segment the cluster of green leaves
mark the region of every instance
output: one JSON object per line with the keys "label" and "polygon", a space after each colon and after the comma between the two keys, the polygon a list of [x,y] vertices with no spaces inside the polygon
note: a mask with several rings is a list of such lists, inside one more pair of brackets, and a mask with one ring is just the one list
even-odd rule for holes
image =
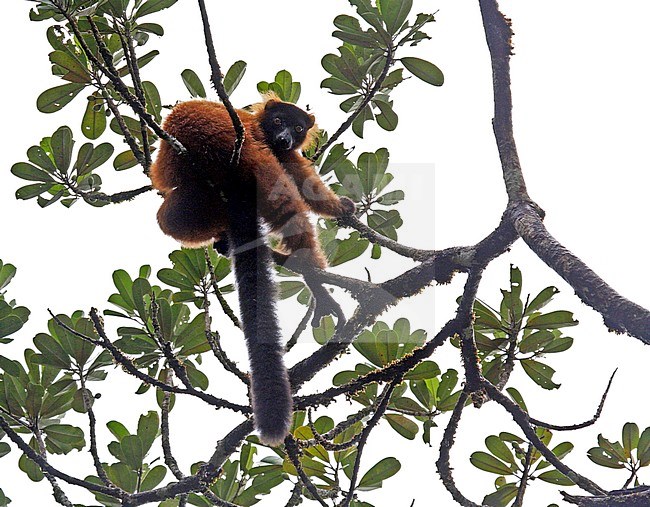
{"label": "cluster of green leaves", "polygon": [[[282,460],[274,456],[265,457],[258,464],[254,465],[254,459],[257,452],[256,446],[251,443],[245,443],[239,453],[239,459],[230,459],[225,462],[218,480],[210,486],[210,491],[222,499],[243,507],[252,506],[261,500],[258,496],[268,495],[272,489],[288,478],[287,474],[283,471]],[[201,507],[208,507],[214,505],[203,496],[192,493],[189,497],[189,503]],[[192,473],[196,473],[201,463],[192,466]]]}
{"label": "cluster of green leaves", "polygon": [[[497,435],[490,435],[484,440],[488,452],[482,451],[474,452],[469,459],[473,465],[481,470],[498,475],[495,481],[496,491],[485,496],[481,504],[493,507],[505,507],[515,500],[525,475],[527,484],[537,479],[555,485],[570,486],[574,484],[570,479],[556,469],[546,470],[553,465],[542,458],[541,454],[529,441],[524,438],[509,432],[502,432]],[[567,456],[574,448],[571,442],[563,442],[551,448],[551,452],[560,460]],[[545,428],[535,428],[536,434],[545,445],[549,447],[553,435],[551,431]],[[513,387],[506,390],[510,396],[523,410],[527,411],[526,405],[520,393]]]}
{"label": "cluster of green leaves", "polygon": [[[97,69],[84,50],[84,45],[99,61],[103,61],[98,44],[93,35],[87,16],[91,18],[98,30],[118,76],[124,78],[131,74],[123,41],[129,39],[137,47],[145,45],[151,34],[161,36],[165,33],[161,25],[140,21],[144,17],[173,5],[178,0],[68,0],[55,3],[50,0],[39,0],[29,16],[34,21],[53,19],[61,23],[47,28],[47,39],[53,50],[49,55],[53,75],[68,82],[49,89],[40,94],[37,100],[37,109],[44,113],[53,113],[61,110],[84,90],[90,90],[81,123],[81,133],[90,140],[98,139],[109,127],[114,132],[123,136],[122,128],[116,117],[107,122],[111,112],[107,105],[109,99],[119,108],[124,99],[112,83]],[[32,146],[33,156],[28,153],[31,164],[15,164],[13,172],[19,177],[37,183],[20,188],[16,197],[23,199],[38,197],[38,204],[44,207],[61,199],[62,204],[69,206],[80,197],[95,206],[106,204],[91,197],[101,188],[101,178],[92,172],[109,160],[113,154],[114,147],[106,142],[95,149],[89,142],[80,149],[77,164],[71,168],[69,154],[72,144],[72,131],[67,127],[62,127],[50,138],[45,138],[37,149]],[[123,114],[123,121],[141,151],[157,139],[154,133],[132,117]],[[147,111],[160,123],[162,103],[157,87],[151,81],[143,81],[141,85]],[[138,161],[133,151],[127,150],[117,155],[112,164],[117,171],[137,166]],[[160,52],[154,50],[134,59],[138,68],[142,68],[153,60]],[[81,36],[76,37],[68,19],[74,19]]]}
{"label": "cluster of green leaves", "polygon": [[20,162],[13,165],[11,171],[15,176],[28,181],[36,182],[19,188],[16,192],[16,198],[25,200],[36,197],[39,206],[46,207],[60,200],[64,206],[69,207],[80,198],[94,206],[103,206],[107,202],[95,199],[92,194],[100,189],[102,181],[100,176],[93,171],[110,159],[114,149],[110,143],[103,143],[95,147],[92,143],[86,143],[79,149],[74,164],[72,160],[74,143],[72,132],[69,127],[63,127],[58,129],[52,136],[43,138],[38,146],[31,146],[27,152],[28,162]]}
{"label": "cluster of green leaves", "polygon": [[[32,433],[29,444],[36,452],[41,453],[37,437],[44,436],[44,451],[56,454],[67,454],[74,449],[81,450],[85,445],[84,433],[80,428],[59,422],[64,414],[70,410],[85,413],[94,400],[93,393],[85,386],[88,381],[105,380],[107,372],[105,368],[113,364],[110,354],[78,336],[77,332],[97,340],[91,321],[80,312],[76,312],[71,316],[60,315],[48,322],[48,333],[38,333],[34,339],[35,350],[27,348],[24,353],[24,363],[0,356],[0,411],[7,422],[17,433]],[[19,467],[34,481],[42,481],[43,475],[38,466],[24,455],[19,459]]]}
{"label": "cluster of green leaves", "polygon": [[[390,398],[384,418],[395,431],[405,438],[412,440],[416,437],[421,422],[423,429],[423,442],[430,443],[430,429],[436,426],[434,418],[441,413],[453,410],[462,391],[453,391],[458,382],[458,371],[450,369],[443,373],[435,362],[426,360],[420,363],[404,376],[404,381],[395,388]],[[419,329],[412,332],[409,320],[402,318],[396,321],[392,327],[381,321],[376,322],[371,329],[364,330],[353,344],[354,349],[367,361],[356,365],[354,370],[341,371],[334,376],[333,381],[334,386],[343,385],[359,377],[386,366],[410,354],[426,342],[426,331]],[[378,385],[373,383],[352,396],[353,400],[367,407],[377,403]],[[333,334],[333,324],[326,321],[322,326],[314,330],[314,337],[319,344],[325,343]]]}
{"label": "cluster of green leaves", "polygon": [[[340,451],[328,451],[320,444],[303,448],[303,453],[300,459],[301,467],[317,488],[325,491],[341,489],[341,472],[350,481],[357,456],[357,449],[353,447]],[[383,481],[395,475],[401,469],[401,464],[396,458],[388,457],[379,461],[372,466],[362,475],[355,490],[362,491],[370,491],[382,487]],[[285,475],[285,479],[297,478],[298,474],[296,469],[283,448],[272,448],[277,456],[265,459],[263,467],[257,467],[265,471],[282,471]],[[294,416],[291,432],[296,439],[303,441],[314,439],[314,433],[309,425],[305,424],[306,414],[298,411]],[[359,422],[352,425],[334,437],[333,442],[339,444],[347,442],[354,438],[363,429],[363,425]],[[313,427],[320,436],[334,429],[334,421],[325,415],[314,421]],[[370,504],[356,500],[350,504],[357,507],[374,507]],[[248,440],[259,444],[257,437],[252,436]],[[311,499],[311,495],[304,489],[303,495]]]}
{"label": "cluster of green leaves", "polygon": [[640,434],[638,424],[628,422],[623,426],[621,440],[614,442],[607,440],[601,433],[598,437],[598,446],[591,448],[588,452],[589,459],[598,465],[608,468],[619,469],[626,469],[632,473],[624,486],[626,487],[633,482],[633,486],[639,486],[638,471],[650,465],[650,427],[648,427]]}
{"label": "cluster of green leaves", "polygon": [[[344,112],[356,112],[362,108],[352,124],[352,130],[358,137],[363,137],[365,121],[374,120],[383,130],[392,131],[397,127],[398,117],[393,108],[390,92],[404,80],[402,67],[382,76],[387,63],[399,62],[412,74],[430,84],[438,86],[443,84],[444,78],[440,69],[428,61],[413,57],[394,58],[395,50],[408,44],[413,46],[430,37],[421,29],[435,20],[432,14],[418,14],[413,22],[408,20],[412,7],[412,0],[376,0],[375,5],[369,0],[350,0],[351,4],[356,7],[359,18],[346,15],[337,16],[333,22],[337,29],[332,35],[344,42],[338,49],[340,55],[328,54],[322,60],[322,66],[331,75],[321,83],[321,87],[329,89],[331,93],[338,95],[351,95],[339,105]],[[361,20],[369,27],[364,29],[359,21]],[[371,101],[366,100],[374,93]]]}
{"label": "cluster of green leaves", "polygon": [[[578,321],[574,320],[572,312],[561,310],[543,313],[540,310],[547,305],[558,291],[555,287],[547,287],[531,299],[529,294],[524,302],[521,297],[522,285],[522,274],[518,268],[510,266],[510,290],[501,290],[502,298],[498,310],[492,308],[486,303],[477,300],[474,305],[476,342],[482,362],[483,376],[494,384],[498,383],[507,361],[514,361],[520,364],[527,375],[537,384],[545,389],[555,389],[560,386],[553,381],[554,369],[538,360],[548,354],[563,352],[569,349],[573,343],[573,338],[563,335],[562,328],[578,325]],[[453,341],[458,346],[458,340]]]}
{"label": "cluster of green leaves", "polygon": [[[160,343],[169,343],[174,354],[182,362],[188,377],[194,387],[204,390],[209,386],[208,377],[197,367],[202,363],[201,354],[210,350],[205,331],[205,313],[201,312],[192,317],[190,308],[185,302],[192,302],[200,308],[209,289],[209,272],[203,250],[182,249],[169,254],[174,267],[160,270],[157,275],[162,282],[181,290],[175,292],[150,283],[151,267],[141,266],[138,277],[133,280],[125,270],[118,270],[112,276],[118,292],[109,296],[109,301],[118,307],[119,311],[108,309],[104,314],[132,320],[133,325],[119,327],[117,332],[120,337],[115,343],[120,350],[134,358],[134,364],[139,368],[146,368],[149,375],[163,380],[167,373],[164,366],[166,359]],[[217,281],[222,280],[230,271],[230,262],[214,252],[209,252]],[[150,388],[149,384],[143,383],[136,393],[142,394]],[[222,287],[222,292],[233,291],[231,286]],[[154,323],[154,316],[160,333],[157,337]],[[162,402],[162,394],[157,392],[158,402]]]}
{"label": "cluster of green leaves", "polygon": [[4,264],[0,259],[0,344],[9,343],[14,339],[8,337],[20,330],[29,318],[30,312],[26,307],[21,306],[17,306],[15,300],[6,300],[5,296],[6,292],[6,288],[16,274],[16,268],[11,264]]}
{"label": "cluster of green leaves", "polygon": [[[153,444],[160,435],[160,425],[158,413],[152,411],[140,416],[135,434],[131,434],[123,424],[117,421],[109,421],[106,426],[116,439],[108,444],[109,453],[118,461],[112,464],[102,463],[107,475],[113,484],[130,493],[149,491],[159,485],[164,479],[167,473],[167,468],[163,465],[154,465],[155,459],[147,459]],[[96,500],[106,507],[119,507],[122,503],[115,498],[99,493],[94,493]],[[103,484],[99,477],[90,474],[85,480],[99,485]]]}

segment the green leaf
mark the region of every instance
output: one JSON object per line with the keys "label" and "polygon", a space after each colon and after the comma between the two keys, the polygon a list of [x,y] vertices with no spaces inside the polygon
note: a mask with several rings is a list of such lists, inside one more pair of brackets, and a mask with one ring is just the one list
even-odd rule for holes
{"label": "green leaf", "polygon": [[534,332],[522,339],[519,345],[520,352],[525,353],[531,353],[537,351],[554,340],[554,336],[552,332],[544,329]]}
{"label": "green leaf", "polygon": [[631,450],[636,449],[639,441],[639,429],[637,424],[628,422],[624,426],[622,430],[622,439],[623,447],[625,451],[625,455],[628,460],[631,456]]}
{"label": "green leaf", "polygon": [[322,345],[331,339],[334,334],[335,330],[335,325],[332,316],[329,315],[322,318],[320,326],[312,329],[312,333],[315,340],[318,344]]}
{"label": "green leaf", "polygon": [[[27,153],[29,161],[49,173],[56,173],[56,168],[53,161],[48,154],[43,147],[39,146],[33,146],[28,149]],[[48,144],[49,146],[49,139]]]}
{"label": "green leaf", "polygon": [[34,482],[39,482],[43,480],[44,476],[39,466],[24,454],[20,458],[18,463],[20,470],[27,474],[30,480]]}
{"label": "green leaf", "polygon": [[400,30],[412,8],[412,0],[382,0],[377,2],[381,15],[385,22],[388,31],[392,36]]}
{"label": "green leaf", "polygon": [[444,76],[441,70],[433,64],[427,61],[413,57],[404,57],[400,59],[401,62],[407,70],[420,79],[434,86],[441,86],[444,82]]}
{"label": "green leaf", "polygon": [[342,264],[358,257],[363,254],[369,245],[369,241],[365,239],[361,239],[358,231],[350,234],[348,239],[340,241],[334,255],[330,257],[330,266],[336,266]]}
{"label": "green leaf", "polygon": [[507,476],[513,474],[513,470],[506,464],[492,455],[485,452],[479,451],[473,453],[470,458],[470,462],[476,467],[487,472]]}
{"label": "green leaf", "polygon": [[405,438],[412,440],[416,437],[419,429],[417,424],[410,419],[400,414],[386,414],[384,417],[395,431]]}
{"label": "green leaf", "polygon": [[205,98],[207,95],[204,87],[199,77],[193,70],[189,69],[185,69],[181,74],[183,82],[190,93],[192,97],[198,97]]}
{"label": "green leaf", "polygon": [[386,206],[392,206],[405,199],[405,195],[403,190],[395,190],[382,195],[378,198],[377,203]]}
{"label": "green leaf", "polygon": [[85,113],[82,120],[81,129],[83,135],[87,138],[93,140],[97,139],[105,131],[107,124],[105,107],[103,101],[99,98],[93,95],[88,101]]}
{"label": "green leaf", "polygon": [[50,141],[52,150],[52,154],[56,167],[63,173],[67,172],[70,166],[72,151],[74,143],[71,129],[66,126],[59,128],[52,136]]}
{"label": "green leaf", "polygon": [[[5,442],[0,442],[0,458],[8,454],[11,450],[11,449],[10,445]],[[2,507],[2,503],[1,502],[2,498],[1,489],[0,492],[0,507]]]}
{"label": "green leaf", "polygon": [[491,435],[486,438],[485,442],[486,446],[491,453],[498,458],[504,462],[509,463],[512,465],[516,465],[515,459],[511,451],[507,445],[498,437],[494,435]]}
{"label": "green leaf", "polygon": [[526,412],[528,412],[528,410],[523,398],[519,391],[515,388],[511,387],[506,389],[506,391],[516,404],[522,409]]}
{"label": "green leaf", "polygon": [[573,481],[557,470],[550,470],[539,475],[537,478],[545,482],[557,485],[564,486],[570,486],[575,485]]}
{"label": "green leaf", "polygon": [[650,463],[650,427],[647,427],[642,433],[638,441],[637,450],[637,459],[642,467],[648,466]]}
{"label": "green leaf", "polygon": [[516,498],[518,492],[518,488],[515,484],[509,483],[503,485],[495,492],[485,496],[482,503],[490,507],[506,507],[512,500]]}
{"label": "green leaf", "polygon": [[129,466],[132,470],[136,471],[141,468],[144,457],[143,443],[140,437],[136,435],[128,435],[123,437],[120,443],[120,448],[124,459],[124,463]]}
{"label": "green leaf", "polygon": [[33,340],[36,347],[42,354],[41,364],[48,364],[62,369],[66,369],[70,368],[70,358],[61,345],[53,338],[49,335],[44,333],[39,333]]}
{"label": "green leaf", "polygon": [[[153,23],[142,23],[137,26],[137,29],[160,36],[164,36],[164,31],[163,27],[157,24]],[[138,65],[141,67],[143,65]]]}
{"label": "green leaf", "polygon": [[432,361],[424,361],[420,363],[414,368],[407,373],[404,378],[407,380],[421,380],[428,379],[436,377],[440,375],[441,371],[437,364]]}
{"label": "green leaf", "polygon": [[153,115],[158,122],[160,122],[162,118],[161,113],[162,108],[162,104],[159,92],[155,84],[149,81],[144,81],[142,84],[143,90],[145,97],[147,106],[146,108],[149,113]]}
{"label": "green leaf", "polygon": [[81,450],[85,447],[85,441],[83,431],[79,428],[65,424],[54,424],[45,427],[43,430],[46,436],[45,443],[49,452],[57,454],[66,454],[74,449]]}
{"label": "green leaf", "polygon": [[91,78],[87,68],[71,54],[66,51],[58,50],[50,53],[49,58],[52,63],[68,71],[61,75],[62,79],[75,83],[82,83],[86,84],[91,82]]}
{"label": "green leaf", "polygon": [[364,491],[380,488],[383,481],[393,476],[400,470],[401,466],[400,462],[395,457],[388,457],[383,459],[376,464],[363,476],[359,482],[358,489]]}
{"label": "green leaf", "polygon": [[172,6],[178,1],[176,0],[148,0],[135,12],[134,18],[139,18],[159,11]]}
{"label": "green leaf", "polygon": [[557,353],[565,351],[569,349],[573,344],[574,340],[570,337],[561,336],[561,337],[555,339],[550,343],[546,345],[542,348],[541,352],[545,354],[552,353]]}
{"label": "green leaf", "polygon": [[606,453],[604,449],[600,447],[595,447],[588,450],[587,456],[591,461],[600,466],[615,469],[621,469],[625,468],[625,463],[618,458]]}
{"label": "green leaf", "polygon": [[40,112],[47,113],[52,113],[60,110],[72,100],[79,92],[85,88],[83,84],[70,83],[49,89],[39,95],[37,102],[37,108]]}
{"label": "green leaf", "polygon": [[232,65],[228,70],[223,80],[223,84],[227,94],[230,96],[235,90],[239,84],[243,77],[246,71],[247,67],[246,62],[239,60]]}
{"label": "green leaf", "polygon": [[128,150],[119,154],[114,160],[113,164],[115,171],[120,171],[128,169],[138,165],[138,161],[132,151]]}
{"label": "green leaf", "polygon": [[153,411],[150,411],[145,415],[140,416],[138,424],[137,433],[138,437],[140,437],[142,444],[143,454],[146,454],[150,449],[158,434],[160,422],[157,412]]}
{"label": "green leaf", "polygon": [[539,329],[554,329],[578,325],[578,321],[573,319],[573,313],[568,311],[556,311],[530,318],[529,318],[524,328]]}
{"label": "green leaf", "polygon": [[91,172],[99,167],[109,160],[114,151],[114,147],[109,143],[103,143],[93,149],[92,144],[86,143],[80,148],[77,160],[74,166],[78,176],[82,176]]}
{"label": "green leaf", "polygon": [[142,481],[140,489],[142,491],[148,491],[153,489],[160,484],[166,475],[167,469],[162,465],[158,465],[153,468],[147,472]]}
{"label": "green leaf", "polygon": [[534,312],[540,309],[546,305],[559,291],[556,287],[550,286],[544,289],[536,296],[533,299],[528,305],[524,313],[524,316],[530,316]]}
{"label": "green leaf", "polygon": [[520,360],[521,365],[528,376],[536,383],[543,388],[550,390],[559,388],[561,384],[557,384],[552,381],[555,370],[549,366],[543,363],[530,359]]}
{"label": "green leaf", "polygon": [[376,120],[380,127],[387,131],[391,131],[395,130],[398,124],[398,115],[394,111],[391,104],[387,102],[380,100],[374,100],[373,104],[379,108],[382,113],[376,116]]}
{"label": "green leaf", "polygon": [[106,425],[110,432],[120,441],[126,436],[130,434],[126,427],[121,423],[117,421],[109,421]]}
{"label": "green leaf", "polygon": [[21,162],[13,165],[11,169],[12,174],[25,180],[32,181],[49,182],[53,183],[56,181],[46,172],[28,163]]}

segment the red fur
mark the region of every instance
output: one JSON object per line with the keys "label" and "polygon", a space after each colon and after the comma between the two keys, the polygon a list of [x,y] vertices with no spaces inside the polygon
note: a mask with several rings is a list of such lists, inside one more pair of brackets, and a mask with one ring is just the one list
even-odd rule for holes
{"label": "red fur", "polygon": [[[204,100],[193,100],[176,105],[165,121],[162,128],[179,140],[188,151],[187,155],[180,155],[168,144],[163,141],[151,171],[152,185],[162,193],[164,201],[157,215],[161,230],[187,246],[194,247],[211,243],[221,238],[229,226],[222,193],[222,188],[235,140],[235,134],[230,117],[222,104]],[[247,131],[239,164],[235,170],[242,185],[254,183],[257,193],[258,211],[271,230],[282,235],[282,242],[289,254],[296,253],[318,267],[326,267],[326,261],[307,215],[309,209],[328,217],[338,217],[355,210],[350,200],[341,200],[320,180],[311,163],[296,150],[283,154],[280,161],[268,147],[261,124],[266,107],[255,107],[252,112],[236,110]],[[268,99],[266,105],[278,99]],[[308,134],[303,145],[311,138]]]}

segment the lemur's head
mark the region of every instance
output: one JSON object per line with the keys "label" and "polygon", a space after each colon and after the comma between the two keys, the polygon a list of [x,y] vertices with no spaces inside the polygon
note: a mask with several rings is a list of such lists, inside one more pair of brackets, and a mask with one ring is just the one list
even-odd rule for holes
{"label": "lemur's head", "polygon": [[310,139],[310,131],[315,127],[315,119],[313,115],[306,112],[293,104],[281,101],[276,98],[268,98],[264,103],[264,107],[258,113],[260,117],[260,124],[264,132],[268,144],[274,153],[279,154],[302,148]]}

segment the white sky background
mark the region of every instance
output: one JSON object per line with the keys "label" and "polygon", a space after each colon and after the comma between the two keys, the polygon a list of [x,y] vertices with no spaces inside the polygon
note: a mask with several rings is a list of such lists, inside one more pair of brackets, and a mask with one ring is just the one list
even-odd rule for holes
{"label": "white sky background", "polygon": [[[641,1],[509,1],[501,1],[502,10],[512,19],[516,36],[512,70],[515,134],[530,194],[547,212],[546,224],[552,234],[626,297],[650,308],[650,270],[647,264],[650,170],[650,137],[649,4]],[[122,267],[135,276],[140,265],[152,264],[154,272],[168,265],[167,254],[177,246],[157,229],[154,216],[161,199],[152,193],[125,204],[95,209],[78,202],[70,211],[57,204],[42,211],[34,201],[15,201],[14,191],[25,182],[10,175],[11,164],[26,159],[25,150],[64,124],[72,126],[78,148],[85,140],[78,129],[84,105],[83,93],[61,112],[46,116],[35,109],[37,94],[63,82],[50,75],[44,23],[29,23],[27,1],[3,1],[4,24],[2,29],[4,118],[1,123],[0,204],[3,228],[0,259],[17,265],[18,271],[8,295],[32,310],[30,321],[13,344],[0,351],[17,359],[47,322],[46,308],[65,313],[96,306],[102,309],[114,289],[110,273]],[[491,130],[492,100],[490,65],[477,2],[453,0],[416,1],[414,12],[439,10],[436,23],[428,29],[434,39],[401,53],[431,60],[445,72],[446,84],[438,89],[411,78],[392,94],[401,123],[392,135],[368,124],[363,142],[349,132],[343,140],[359,152],[386,146],[391,154],[392,189],[404,188],[408,198],[399,208],[406,222],[399,232],[402,243],[427,248],[474,244],[496,227],[506,200],[496,148]],[[647,367],[650,350],[635,339],[608,333],[599,316],[575,297],[572,290],[520,242],[488,268],[478,296],[496,305],[500,300],[499,288],[507,287],[509,263],[522,267],[525,294],[555,284],[562,292],[551,309],[572,309],[582,324],[568,333],[576,339],[573,349],[545,360],[558,371],[559,391],[543,391],[518,370],[512,378],[535,416],[563,425],[590,419],[612,370],[620,368],[603,415],[593,428],[554,437],[553,442],[571,439],[577,446],[565,461],[609,490],[622,486],[627,473],[615,471],[605,474],[585,457],[599,432],[618,440],[623,423],[634,420],[642,429],[650,425]],[[240,58],[248,62],[248,71],[232,100],[239,106],[256,101],[255,85],[286,67],[302,85],[301,105],[311,104],[321,127],[333,132],[345,117],[338,107],[339,99],[318,88],[326,74],[319,62],[323,54],[335,51],[339,41],[330,37],[334,16],[351,11],[347,2],[284,1],[280,2],[209,2],[217,50],[223,68]],[[385,424],[371,436],[361,472],[385,456],[398,456],[403,470],[380,490],[361,496],[378,507],[397,506],[455,506],[434,470],[439,438],[448,417],[441,416],[432,448],[401,438]],[[209,73],[195,1],[180,0],[174,8],[149,17],[167,29],[163,39],[152,38],[145,50],[160,49],[162,54],[143,70],[144,78],[156,82],[165,104],[189,97],[179,77],[183,68],[195,69],[207,85]],[[467,460],[472,451],[483,450],[485,436],[514,428],[509,416],[492,402],[480,410],[466,409],[452,457],[456,480],[464,494],[476,502],[493,489],[494,476],[474,469]],[[172,412],[173,442],[183,468],[208,457],[213,443],[239,419],[230,413],[196,412],[198,405],[189,401]],[[131,396],[138,384],[115,371],[106,382],[94,386],[103,396],[95,406],[100,422],[100,448],[109,460],[105,445],[111,439],[103,424],[114,418],[134,429],[139,413],[155,407],[151,395]],[[457,276],[451,285],[430,290],[381,317],[389,323],[403,315],[432,336],[451,316],[465,276]],[[0,462],[0,485],[16,507],[54,504],[47,481],[35,485],[14,467],[19,454],[15,449]],[[388,254],[379,261],[358,260],[344,271],[363,278],[366,265],[378,281],[413,265]],[[109,165],[99,170],[108,192],[139,187],[147,182],[137,168],[117,176]],[[556,487],[536,483],[529,489],[527,505],[540,506],[560,501]],[[75,453],[51,460],[63,469],[84,474],[91,470],[89,455]],[[444,369],[458,366],[458,352],[448,345],[433,358]],[[280,316],[290,333],[303,310],[283,303]],[[308,332],[287,360],[291,364],[314,349]],[[229,376],[211,382],[210,391],[222,396],[231,388]],[[308,386],[306,393],[325,386],[341,362]],[[227,345],[238,360],[246,360],[238,334]],[[63,486],[74,502],[93,502],[77,488]],[[259,503],[271,507],[285,504],[289,494]],[[84,418],[69,419],[85,428]],[[348,413],[358,408],[339,403]],[[650,483],[649,471],[640,476]]]}

